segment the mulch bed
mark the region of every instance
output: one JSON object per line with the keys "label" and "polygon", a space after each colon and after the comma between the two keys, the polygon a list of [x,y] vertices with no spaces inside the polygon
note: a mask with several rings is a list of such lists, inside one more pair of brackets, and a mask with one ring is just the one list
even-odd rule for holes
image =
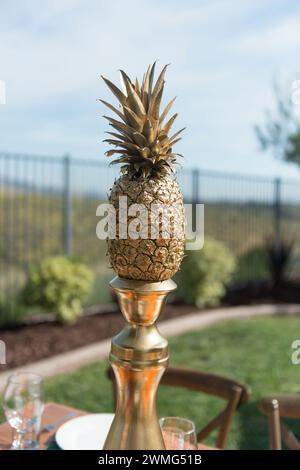
{"label": "mulch bed", "polygon": [[280,284],[274,285],[271,281],[263,280],[248,282],[238,283],[230,288],[223,299],[223,304],[230,305],[248,305],[260,303],[300,303],[300,280],[289,280],[280,282]]}
{"label": "mulch bed", "polygon": [[[55,322],[45,322],[36,324],[20,326],[12,328],[0,329],[0,339],[6,343],[6,357],[7,365],[0,365],[0,372],[8,369],[25,365],[29,363],[78,348],[111,337],[121,330],[124,323],[123,317],[120,312],[116,312],[104,313],[84,316],[78,319],[76,323],[69,325],[61,325]],[[171,304],[166,306],[165,310],[162,316],[162,320],[173,318],[187,314],[197,310],[195,307],[179,304]]]}
{"label": "mulch bed", "polygon": [[[38,323],[0,329],[0,339],[6,343],[6,355],[7,365],[0,365],[0,372],[12,368],[25,365],[29,363],[78,348],[111,337],[121,330],[124,323],[123,318],[116,305],[116,311],[107,311],[82,316],[76,323],[69,325],[61,325],[53,321],[44,321]],[[229,289],[222,302],[222,306],[239,305],[251,305],[274,302],[293,303],[300,303],[300,282],[289,281],[275,287],[269,281],[258,281],[250,283],[242,283]],[[202,313],[197,308],[180,303],[173,303],[167,305],[160,320],[174,318],[194,312]]]}

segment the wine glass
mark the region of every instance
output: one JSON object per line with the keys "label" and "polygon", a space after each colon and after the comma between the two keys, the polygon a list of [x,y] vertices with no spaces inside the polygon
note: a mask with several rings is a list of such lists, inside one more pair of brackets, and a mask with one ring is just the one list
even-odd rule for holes
{"label": "wine glass", "polygon": [[10,375],[7,382],[3,397],[3,407],[6,418],[13,430],[13,440],[11,446],[11,450],[38,449],[38,437],[40,429],[42,413],[44,408],[43,401],[42,378],[36,374],[28,372],[21,372]]}
{"label": "wine glass", "polygon": [[182,450],[186,449],[191,450],[197,450],[197,437],[194,423],[188,419],[177,417],[165,417],[160,419],[160,424],[162,432],[165,445],[167,450]]}

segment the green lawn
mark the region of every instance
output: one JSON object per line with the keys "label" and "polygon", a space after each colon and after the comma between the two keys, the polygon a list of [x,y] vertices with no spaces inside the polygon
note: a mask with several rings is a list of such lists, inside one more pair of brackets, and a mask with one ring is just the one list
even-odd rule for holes
{"label": "green lawn", "polygon": [[[300,317],[277,317],[239,320],[228,320],[206,329],[186,334],[170,339],[170,345],[172,364],[195,368],[229,376],[249,385],[253,389],[251,402],[240,409],[234,420],[228,447],[232,449],[267,449],[267,421],[260,413],[257,406],[260,398],[272,392],[291,393],[300,393],[300,367],[291,364],[291,341],[300,338]],[[46,380],[46,399],[68,404],[94,412],[106,412],[112,410],[111,385],[105,377],[106,364],[102,362],[82,368],[74,373]],[[209,418],[214,416],[223,404],[221,400],[193,392],[183,391],[162,386],[159,392],[158,405],[159,415],[178,415],[192,418],[198,426],[205,424]],[[295,432],[300,434],[300,423],[293,423]],[[215,442],[209,438],[208,443]]]}

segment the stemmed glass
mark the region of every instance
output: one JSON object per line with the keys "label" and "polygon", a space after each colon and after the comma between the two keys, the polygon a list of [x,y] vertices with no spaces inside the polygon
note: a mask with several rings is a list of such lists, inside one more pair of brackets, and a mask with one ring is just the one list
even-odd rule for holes
{"label": "stemmed glass", "polygon": [[13,440],[11,446],[11,450],[17,450],[34,449],[38,448],[38,437],[40,429],[42,415],[44,407],[43,400],[42,379],[39,375],[28,372],[13,373],[8,379],[3,398],[3,407],[6,418],[13,430]]}
{"label": "stemmed glass", "polygon": [[160,424],[164,440],[165,445],[167,450],[197,450],[197,437],[194,423],[188,419],[177,417],[165,417],[160,419]]}

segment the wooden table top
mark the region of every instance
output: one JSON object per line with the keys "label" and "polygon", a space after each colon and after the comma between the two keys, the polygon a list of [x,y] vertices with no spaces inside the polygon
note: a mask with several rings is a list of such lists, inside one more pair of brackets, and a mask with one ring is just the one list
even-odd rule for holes
{"label": "wooden table top", "polygon": [[[67,406],[55,403],[46,403],[42,419],[41,430],[45,427],[50,425],[58,420],[62,419],[65,415],[72,411],[76,412],[76,416],[72,417],[81,416],[87,414],[86,412]],[[12,430],[7,422],[0,425],[0,446],[1,450],[9,448],[12,440]],[[45,448],[47,445],[53,438],[57,430],[65,421],[61,421],[51,432],[42,432],[40,438],[41,448]]]}
{"label": "wooden table top", "polygon": [[[77,415],[71,417],[83,416],[87,414],[87,412],[80,410],[67,406],[55,403],[47,403],[43,414],[41,430],[45,427],[50,425],[58,420],[63,419],[69,412],[73,412]],[[12,439],[12,430],[8,423],[4,423],[0,425],[0,450],[5,450],[9,449]],[[57,430],[65,421],[61,421],[51,432],[42,432],[40,438],[40,444],[42,449],[46,449],[50,442],[52,442],[55,434]],[[198,447],[201,450],[218,450],[214,448],[207,446],[203,444],[199,444]],[[69,420],[68,416],[66,420]]]}

